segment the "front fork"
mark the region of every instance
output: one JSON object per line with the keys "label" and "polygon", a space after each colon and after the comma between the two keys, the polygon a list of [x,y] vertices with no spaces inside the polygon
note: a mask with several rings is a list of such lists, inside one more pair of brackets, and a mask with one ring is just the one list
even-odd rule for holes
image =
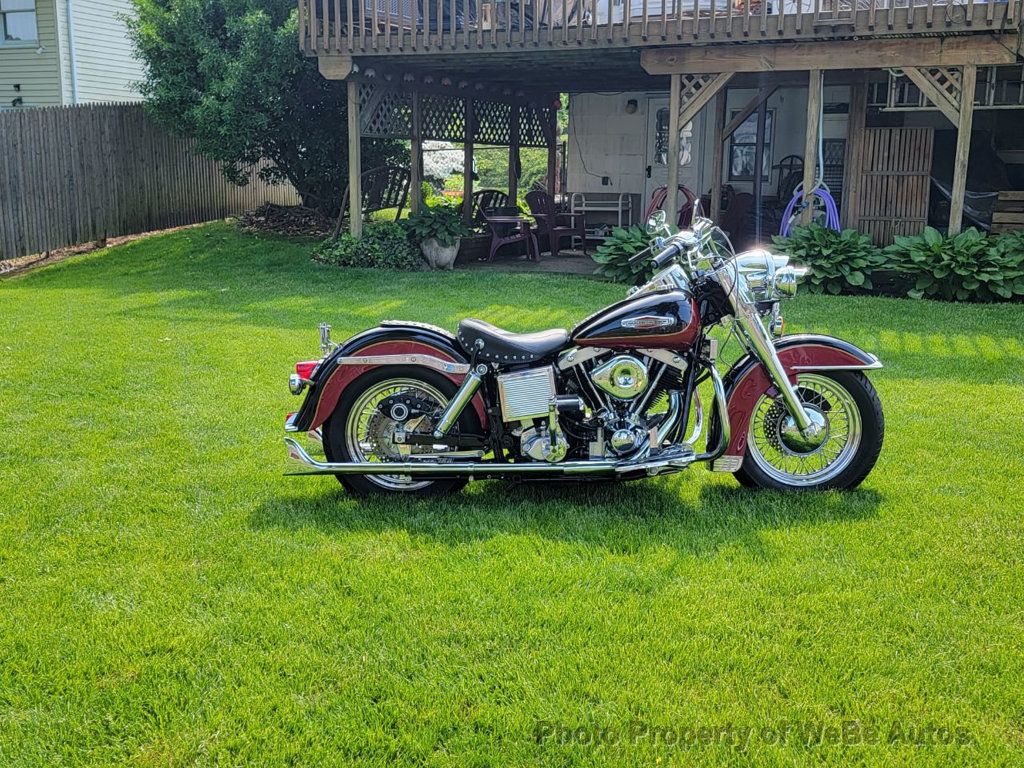
{"label": "front fork", "polygon": [[781,395],[791,416],[804,437],[815,437],[820,433],[823,427],[811,419],[790,380],[778,356],[774,343],[759,314],[754,303],[747,300],[745,286],[735,284],[735,278],[729,274],[721,281],[731,303],[735,318],[750,351],[764,366],[772,382]]}

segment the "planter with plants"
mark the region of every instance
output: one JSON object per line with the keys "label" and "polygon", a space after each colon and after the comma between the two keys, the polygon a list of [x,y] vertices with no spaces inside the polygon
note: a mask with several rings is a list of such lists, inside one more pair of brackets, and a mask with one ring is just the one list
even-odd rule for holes
{"label": "planter with plants", "polygon": [[463,222],[460,207],[449,203],[442,203],[432,207],[425,207],[407,219],[406,226],[410,235],[419,245],[425,258],[432,269],[452,269],[454,265],[462,238],[471,234],[469,227]]}

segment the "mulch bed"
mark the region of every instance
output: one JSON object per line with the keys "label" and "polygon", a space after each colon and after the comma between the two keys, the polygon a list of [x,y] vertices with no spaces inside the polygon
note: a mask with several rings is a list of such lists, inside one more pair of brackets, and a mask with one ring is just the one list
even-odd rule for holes
{"label": "mulch bed", "polygon": [[243,231],[254,233],[271,233],[292,236],[303,236],[321,239],[331,234],[335,222],[314,210],[300,206],[284,206],[267,204],[238,218],[238,224]]}

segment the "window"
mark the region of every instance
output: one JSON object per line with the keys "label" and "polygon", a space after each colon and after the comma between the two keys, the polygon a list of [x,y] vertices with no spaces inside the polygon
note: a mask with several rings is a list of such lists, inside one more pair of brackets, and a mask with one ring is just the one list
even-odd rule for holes
{"label": "window", "polygon": [[35,0],[0,0],[0,44],[8,42],[37,41],[38,35],[35,6]]}
{"label": "window", "polygon": [[[753,113],[735,131],[730,138],[729,181],[753,181],[756,150],[757,122],[757,114]],[[771,172],[774,117],[774,109],[768,109],[766,115],[762,180],[769,181]],[[739,110],[731,112],[731,119],[739,116]]]}
{"label": "window", "polygon": [[[668,162],[669,130],[669,108],[662,108],[657,112],[656,119],[655,152],[655,162],[660,166],[667,166]],[[692,161],[692,151],[693,125],[692,121],[682,127],[679,138],[680,146],[679,163],[680,167],[685,167],[690,165]]]}

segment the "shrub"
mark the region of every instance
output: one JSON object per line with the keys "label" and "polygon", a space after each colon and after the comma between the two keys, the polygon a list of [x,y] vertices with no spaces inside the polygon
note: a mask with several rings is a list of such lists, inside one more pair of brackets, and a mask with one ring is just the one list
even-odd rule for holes
{"label": "shrub", "polygon": [[613,229],[611,234],[598,248],[592,258],[599,266],[596,273],[617,282],[638,285],[648,281],[653,274],[653,268],[648,258],[632,263],[628,261],[650,245],[650,236],[640,227],[635,225],[627,228],[618,227]]}
{"label": "shrub", "polygon": [[338,239],[325,241],[317,250],[314,257],[317,261],[337,266],[364,267],[399,270],[413,270],[423,265],[417,246],[410,242],[405,226],[394,222],[380,222],[367,225],[361,239],[355,239],[349,233],[342,234]]}
{"label": "shrub", "polygon": [[896,237],[894,244],[884,250],[896,269],[906,274],[916,275],[916,284],[907,294],[914,298],[938,298],[948,300],[969,300],[992,301],[1024,294],[1024,239],[1017,235],[990,238],[973,227],[953,237],[944,236],[934,228],[926,227],[922,234],[914,237]]}
{"label": "shrub", "polygon": [[[326,79],[320,74],[316,59],[305,57],[295,42],[299,27],[295,0],[132,0],[125,18],[137,58],[145,65],[139,88],[146,99],[148,112],[173,133],[194,139],[198,152],[220,162],[226,177],[235,184],[247,184],[251,168],[261,164],[260,176],[270,182],[290,181],[305,205],[330,218],[336,218],[347,177],[346,84]],[[409,150],[396,140],[362,140],[363,168],[409,162]]]}
{"label": "shrub", "polygon": [[406,223],[409,233],[418,244],[427,240],[436,239],[440,245],[448,247],[455,244],[458,239],[470,235],[471,231],[462,218],[461,208],[444,200],[441,204],[430,207],[424,206],[420,211],[409,216]]}
{"label": "shrub", "polygon": [[810,269],[807,285],[812,292],[836,294],[860,291],[869,291],[874,287],[869,273],[883,265],[883,256],[880,250],[874,246],[869,236],[852,229],[846,229],[839,232],[813,223],[807,226],[795,228],[789,238],[777,236],[773,238],[775,246],[794,260]]}

